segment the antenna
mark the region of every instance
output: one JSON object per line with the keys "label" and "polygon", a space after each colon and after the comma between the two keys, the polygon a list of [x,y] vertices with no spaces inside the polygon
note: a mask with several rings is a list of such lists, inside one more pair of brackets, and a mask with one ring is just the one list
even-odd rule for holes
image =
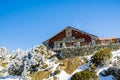
{"label": "antenna", "polygon": [[[104,37],[102,32],[101,38],[103,38]],[[101,43],[102,45],[103,43],[103,39]]]}

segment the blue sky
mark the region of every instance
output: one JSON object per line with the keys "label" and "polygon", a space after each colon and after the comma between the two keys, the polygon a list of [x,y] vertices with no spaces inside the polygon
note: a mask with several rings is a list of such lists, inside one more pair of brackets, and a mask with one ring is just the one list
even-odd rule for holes
{"label": "blue sky", "polygon": [[101,37],[120,37],[120,0],[0,0],[0,47],[6,47],[11,50],[15,49],[20,48],[24,49],[31,48],[36,45],[42,44],[42,42],[51,37],[63,29],[67,26],[71,26],[87,32],[98,36]]}

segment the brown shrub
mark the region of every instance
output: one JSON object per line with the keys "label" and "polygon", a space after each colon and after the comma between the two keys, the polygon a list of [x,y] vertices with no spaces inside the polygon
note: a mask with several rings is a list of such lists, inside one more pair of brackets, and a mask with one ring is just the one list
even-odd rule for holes
{"label": "brown shrub", "polygon": [[29,75],[31,78],[31,80],[43,80],[45,77],[46,79],[49,78],[50,72],[48,71],[40,71]]}

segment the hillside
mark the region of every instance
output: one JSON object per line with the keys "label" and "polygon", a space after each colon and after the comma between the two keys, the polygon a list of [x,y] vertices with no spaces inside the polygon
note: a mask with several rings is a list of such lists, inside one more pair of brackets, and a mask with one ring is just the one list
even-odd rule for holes
{"label": "hillside", "polygon": [[[95,79],[98,80],[115,80],[113,79],[119,80],[120,70],[119,63],[120,65],[120,50],[114,50],[114,51],[108,48],[102,48],[98,50],[94,51],[94,53],[88,55],[82,56],[77,56],[69,58],[64,59],[62,60],[58,60],[55,55],[56,53],[52,51],[46,49],[46,47],[42,46],[36,46],[30,50],[24,51],[20,49],[15,50],[17,51],[11,52],[5,48],[0,48],[0,62],[1,60],[0,69],[0,80],[20,80],[18,79],[25,80],[81,80],[86,79],[86,75],[88,77],[87,80]],[[80,78],[81,77],[83,78]]]}

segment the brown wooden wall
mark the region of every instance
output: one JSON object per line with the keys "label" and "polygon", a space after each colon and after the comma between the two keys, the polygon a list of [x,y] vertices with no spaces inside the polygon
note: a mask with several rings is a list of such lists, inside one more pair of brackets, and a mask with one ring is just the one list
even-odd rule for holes
{"label": "brown wooden wall", "polygon": [[66,37],[66,31],[65,30],[60,33],[56,35],[48,41],[50,42],[48,43],[54,43],[56,41],[61,40]]}
{"label": "brown wooden wall", "polygon": [[81,44],[86,44],[90,42],[91,42],[91,37],[89,35],[83,34],[80,32],[73,30],[72,31],[72,36],[73,36],[77,39],[84,38],[85,40],[86,41]]}
{"label": "brown wooden wall", "polygon": [[[83,42],[81,42],[81,45],[87,45],[90,41],[91,43],[91,37],[90,36],[86,34],[82,34],[82,33],[75,30],[72,30],[72,36],[76,38],[74,39],[79,39],[84,38],[86,40]],[[61,40],[66,37],[66,31],[65,30],[60,33],[56,35],[52,38],[49,40],[49,44],[54,43],[56,41]]]}

